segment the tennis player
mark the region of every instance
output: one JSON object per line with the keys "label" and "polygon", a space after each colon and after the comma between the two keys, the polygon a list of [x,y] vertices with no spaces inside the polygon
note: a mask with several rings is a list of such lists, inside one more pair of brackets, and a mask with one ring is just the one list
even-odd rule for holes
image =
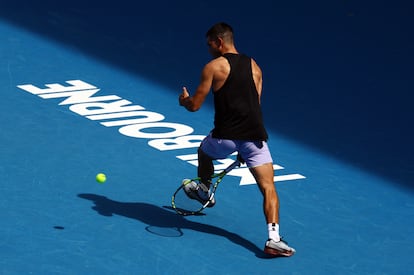
{"label": "tennis player", "polygon": [[[210,177],[214,172],[213,160],[226,158],[231,154],[237,151],[245,162],[254,177],[263,196],[263,208],[269,234],[265,245],[264,252],[272,256],[292,256],[296,251],[282,240],[279,234],[279,202],[274,180],[273,161],[267,143],[268,136],[263,122],[260,101],[262,90],[262,70],[252,58],[238,52],[235,46],[232,27],[225,23],[217,23],[210,28],[206,34],[207,43],[209,51],[213,58],[202,70],[200,82],[194,94],[190,96],[188,90],[184,86],[179,98],[179,104],[192,112],[199,110],[209,92],[213,91],[215,108],[214,127],[210,133],[202,142],[198,150],[198,175],[201,179],[199,183],[193,182],[186,189],[187,195],[203,204],[209,200]],[[216,200],[212,200],[209,206],[214,206]]]}

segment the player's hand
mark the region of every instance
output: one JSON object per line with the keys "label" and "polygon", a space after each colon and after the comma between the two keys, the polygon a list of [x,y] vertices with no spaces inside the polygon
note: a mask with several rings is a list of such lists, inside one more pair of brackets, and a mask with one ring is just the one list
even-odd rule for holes
{"label": "player's hand", "polygon": [[179,103],[182,107],[184,104],[184,100],[189,97],[189,95],[188,91],[186,87],[183,87],[182,92],[179,97]]}

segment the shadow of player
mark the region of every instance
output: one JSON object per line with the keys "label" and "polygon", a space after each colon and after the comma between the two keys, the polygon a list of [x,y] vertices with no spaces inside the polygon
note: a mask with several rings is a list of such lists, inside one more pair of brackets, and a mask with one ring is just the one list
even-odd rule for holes
{"label": "shadow of player", "polygon": [[[206,224],[190,221],[172,211],[167,207],[163,208],[149,203],[137,202],[132,203],[128,202],[120,202],[109,199],[104,196],[93,194],[79,194],[79,198],[90,200],[95,204],[92,208],[101,215],[109,217],[114,215],[118,215],[138,220],[148,225],[148,227],[166,229],[176,228],[180,237],[182,233],[181,229],[188,229],[204,233],[221,236],[226,238],[232,242],[253,252],[258,258],[267,258],[263,251],[254,244],[237,234],[228,231],[218,227]],[[151,232],[151,230],[146,230]]]}

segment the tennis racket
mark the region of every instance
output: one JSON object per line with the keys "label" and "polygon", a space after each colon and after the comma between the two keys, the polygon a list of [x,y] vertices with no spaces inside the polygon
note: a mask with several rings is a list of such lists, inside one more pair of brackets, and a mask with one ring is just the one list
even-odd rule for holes
{"label": "tennis racket", "polygon": [[193,215],[199,215],[204,209],[210,205],[215,195],[218,186],[226,174],[236,167],[241,166],[242,160],[239,156],[234,162],[221,172],[212,175],[211,179],[216,181],[210,186],[210,195],[208,200],[204,204],[195,199],[191,199],[185,192],[185,187],[187,184],[191,184],[191,182],[198,182],[201,178],[195,178],[187,180],[184,180],[174,193],[172,197],[171,205],[174,210],[179,214],[184,216]]}

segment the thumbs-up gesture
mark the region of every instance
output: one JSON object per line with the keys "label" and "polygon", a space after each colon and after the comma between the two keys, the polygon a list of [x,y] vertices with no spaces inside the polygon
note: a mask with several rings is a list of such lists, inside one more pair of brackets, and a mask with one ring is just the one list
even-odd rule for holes
{"label": "thumbs-up gesture", "polygon": [[186,100],[189,96],[189,95],[188,91],[186,87],[183,87],[182,90],[182,92],[179,97],[179,103],[182,107],[184,104],[185,98]]}

